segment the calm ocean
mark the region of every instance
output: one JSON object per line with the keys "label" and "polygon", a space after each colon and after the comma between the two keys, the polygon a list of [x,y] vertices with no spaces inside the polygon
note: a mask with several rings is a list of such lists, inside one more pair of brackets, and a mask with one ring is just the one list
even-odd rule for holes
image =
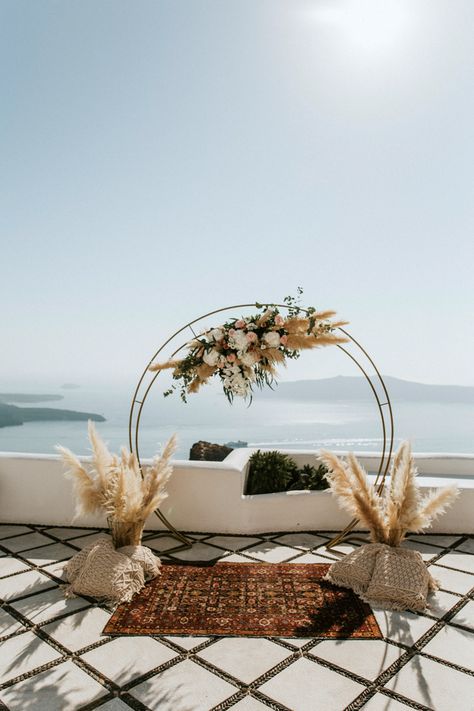
{"label": "calm ocean", "polygon": [[[231,407],[222,394],[208,388],[184,405],[176,394],[166,400],[159,389],[151,392],[143,410],[140,432],[140,454],[151,457],[173,432],[177,432],[179,444],[177,457],[187,459],[192,442],[200,440],[222,443],[232,440],[242,440],[255,447],[297,449],[318,449],[322,447],[335,450],[378,451],[381,446],[381,428],[377,409],[373,402],[301,402],[279,399],[277,391],[268,398],[259,400],[258,393],[249,407],[237,399]],[[416,452],[474,453],[474,405],[395,402],[393,406],[395,421],[395,440],[410,439]],[[84,389],[63,390],[64,400],[37,405],[93,412],[104,415],[106,422],[97,424],[99,432],[114,450],[128,442],[128,417],[132,390],[104,388]],[[44,422],[0,429],[0,451],[40,453],[53,453],[55,445],[59,443],[79,454],[89,453],[85,422]]]}

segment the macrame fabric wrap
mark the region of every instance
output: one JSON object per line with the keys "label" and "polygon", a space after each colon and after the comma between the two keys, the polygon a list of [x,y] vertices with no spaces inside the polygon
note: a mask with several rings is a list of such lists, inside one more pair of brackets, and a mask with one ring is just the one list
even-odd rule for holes
{"label": "macrame fabric wrap", "polygon": [[78,594],[102,599],[113,606],[126,601],[130,601],[134,594],[141,590],[145,586],[145,581],[156,577],[160,571],[160,560],[153,554],[151,550],[143,546],[126,546],[115,550],[111,540],[104,537],[96,540],[73,557],[65,566],[65,574],[69,584],[65,589],[65,597],[73,597]]}
{"label": "macrame fabric wrap", "polygon": [[384,544],[377,543],[364,545],[333,564],[326,575],[326,579],[338,586],[349,588],[355,592],[366,602],[375,607],[392,610],[405,610],[422,611],[427,608],[427,595],[438,588],[437,584],[430,574],[419,552],[397,547],[391,547]]}

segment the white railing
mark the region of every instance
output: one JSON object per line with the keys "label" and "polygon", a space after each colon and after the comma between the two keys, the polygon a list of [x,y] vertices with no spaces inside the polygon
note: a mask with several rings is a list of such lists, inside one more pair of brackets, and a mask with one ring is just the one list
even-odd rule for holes
{"label": "white railing", "polygon": [[[339,509],[329,491],[296,491],[254,496],[244,495],[250,449],[236,449],[222,462],[174,461],[174,472],[169,485],[169,496],[163,507],[163,512],[176,528],[185,531],[240,533],[309,530],[340,530],[348,521],[347,515]],[[12,453],[0,453],[0,522],[69,525],[74,519],[74,499],[71,481],[64,476],[63,466],[58,456],[50,455]],[[451,533],[474,533],[474,455],[440,454],[418,454],[416,459],[420,474],[420,484],[423,489],[455,483],[460,487],[460,495],[454,505],[433,527],[433,531]],[[314,463],[316,453],[302,450],[286,450],[299,464]],[[360,452],[358,456],[368,471],[376,471],[379,461],[377,454]],[[80,518],[74,520],[75,525],[106,526],[105,518]],[[149,528],[162,528],[158,518],[151,516],[148,523]]]}

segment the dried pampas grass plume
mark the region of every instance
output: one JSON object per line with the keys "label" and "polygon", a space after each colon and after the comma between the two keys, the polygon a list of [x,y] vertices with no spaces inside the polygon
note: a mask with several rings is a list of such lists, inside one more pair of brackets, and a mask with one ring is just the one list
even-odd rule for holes
{"label": "dried pampas grass plume", "polygon": [[418,485],[416,480],[417,472],[409,443],[403,442],[393,460],[390,472],[391,481],[390,486],[385,492],[377,491],[370,483],[366,473],[353,454],[348,455],[347,460],[340,459],[334,453],[322,451],[318,456],[328,468],[327,480],[333,493],[337,498],[341,506],[353,516],[359,519],[368,529],[373,542],[382,543],[392,546],[398,546],[403,540],[408,532],[419,532],[429,527],[434,519],[443,513],[458,495],[457,487],[453,486],[435,490],[421,499]]}
{"label": "dried pampas grass plume", "polygon": [[173,435],[165,447],[162,454],[154,459],[152,465],[141,471],[136,455],[123,448],[119,457],[110,453],[105,444],[98,435],[93,422],[88,422],[88,429],[92,450],[92,464],[85,467],[71,451],[61,446],[56,447],[67,469],[66,475],[73,480],[76,499],[76,516],[102,513],[115,520],[127,523],[144,522],[166,497],[166,487],[173,470],[170,460],[176,449],[176,437]]}

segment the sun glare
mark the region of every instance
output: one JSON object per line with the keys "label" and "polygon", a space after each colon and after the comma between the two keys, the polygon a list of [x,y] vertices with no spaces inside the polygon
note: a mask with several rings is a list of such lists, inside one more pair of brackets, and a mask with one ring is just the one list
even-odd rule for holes
{"label": "sun glare", "polygon": [[339,39],[343,42],[347,49],[352,49],[353,54],[358,54],[362,57],[378,58],[388,54],[392,55],[397,49],[403,45],[416,26],[416,17],[414,3],[401,0],[344,0],[327,4],[320,4],[311,8],[309,13],[314,21],[321,27],[326,27],[339,35]]}

